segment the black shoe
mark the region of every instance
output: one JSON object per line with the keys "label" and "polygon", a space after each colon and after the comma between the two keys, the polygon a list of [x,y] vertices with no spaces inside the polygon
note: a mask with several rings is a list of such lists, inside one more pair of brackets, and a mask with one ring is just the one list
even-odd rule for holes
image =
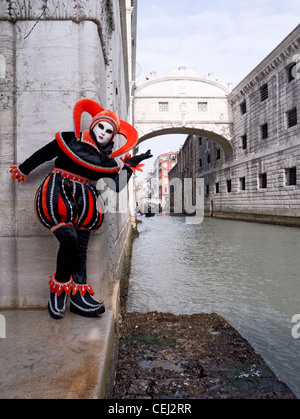
{"label": "black shoe", "polygon": [[72,293],[70,297],[70,311],[76,314],[86,317],[97,317],[105,312],[105,307],[103,301],[99,301],[99,302],[92,297],[94,294],[92,287],[89,285],[80,285],[73,283],[73,289]]}
{"label": "black shoe", "polygon": [[72,285],[72,279],[66,283],[61,283],[55,280],[55,275],[51,275],[49,283],[50,293],[48,304],[48,309],[50,316],[54,319],[61,319],[64,317],[66,310],[68,296],[70,293]]}
{"label": "black shoe", "polygon": [[66,309],[68,295],[63,291],[61,295],[59,297],[56,292],[52,293],[51,291],[48,303],[48,309],[50,316],[54,319],[61,319],[64,317]]}

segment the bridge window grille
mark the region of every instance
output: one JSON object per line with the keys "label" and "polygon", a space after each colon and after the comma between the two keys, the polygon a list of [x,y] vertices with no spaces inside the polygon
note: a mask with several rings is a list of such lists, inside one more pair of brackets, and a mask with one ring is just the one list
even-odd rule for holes
{"label": "bridge window grille", "polygon": [[263,139],[267,139],[269,135],[268,130],[269,132],[268,128],[268,124],[266,123],[267,124],[263,124],[261,127],[261,138]]}
{"label": "bridge window grille", "polygon": [[247,135],[243,135],[242,138],[242,149],[245,150],[247,149]]}
{"label": "bridge window grille", "polygon": [[247,107],[246,100],[240,104],[240,110],[242,115],[246,114],[247,110]]}
{"label": "bridge window grille", "polygon": [[264,84],[260,90],[261,102],[266,100],[267,98],[268,100],[268,84],[265,84],[265,86]]}
{"label": "bridge window grille", "polygon": [[295,108],[287,112],[288,122],[288,128],[292,127],[296,125],[297,125],[297,108]]}
{"label": "bridge window grille", "polygon": [[230,193],[232,192],[232,183],[231,179],[229,180],[227,180],[227,192]]}
{"label": "bridge window grille", "polygon": [[246,179],[245,177],[241,177],[240,180],[240,190],[245,191],[246,189]]}
{"label": "bridge window grille", "polygon": [[208,102],[198,102],[198,111],[201,112],[207,112],[208,110]]}
{"label": "bridge window grille", "polygon": [[169,103],[167,102],[159,102],[159,111],[162,112],[168,112],[169,110]]}
{"label": "bridge window grille", "polygon": [[293,167],[286,170],[286,183],[288,186],[297,185],[297,172],[296,167]]}
{"label": "bridge window grille", "polygon": [[263,173],[259,175],[259,188],[262,189],[266,189],[267,187],[267,173]]}

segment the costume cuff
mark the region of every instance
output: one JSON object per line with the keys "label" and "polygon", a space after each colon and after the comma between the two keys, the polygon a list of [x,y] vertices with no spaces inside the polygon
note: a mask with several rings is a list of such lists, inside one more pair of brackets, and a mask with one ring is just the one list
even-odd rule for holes
{"label": "costume cuff", "polygon": [[130,165],[130,163],[126,160],[128,160],[132,157],[131,156],[130,154],[126,154],[124,158],[121,158],[122,162],[123,160],[124,165],[128,167],[134,172],[138,171],[143,172],[142,167],[146,165],[144,164],[139,164],[135,166],[136,167]]}
{"label": "costume cuff", "polygon": [[17,182],[22,182],[22,180],[25,184],[27,183],[29,178],[28,177],[27,175],[23,174],[19,168],[19,165],[11,165],[10,168],[9,172],[12,173],[12,177],[13,179],[15,178],[19,181]]}
{"label": "costume cuff", "polygon": [[49,276],[50,280],[49,281],[49,288],[53,294],[55,291],[59,297],[64,290],[66,293],[66,294],[70,295],[73,283],[73,279],[72,278],[67,282],[64,283],[56,281],[55,274]]}
{"label": "costume cuff", "polygon": [[79,291],[82,297],[83,296],[84,296],[87,291],[90,295],[94,295],[94,292],[91,286],[92,285],[84,284],[82,285],[74,283],[73,282],[72,295],[74,295]]}

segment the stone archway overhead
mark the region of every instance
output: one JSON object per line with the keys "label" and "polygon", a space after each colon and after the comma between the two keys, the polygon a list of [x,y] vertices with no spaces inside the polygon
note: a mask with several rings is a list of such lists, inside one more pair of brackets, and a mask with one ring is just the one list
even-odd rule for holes
{"label": "stone archway overhead", "polygon": [[224,150],[231,150],[232,128],[232,118],[231,105],[228,100],[228,96],[232,89],[230,85],[218,81],[214,74],[209,74],[204,78],[193,69],[184,67],[170,69],[162,78],[154,72],[147,77],[147,81],[137,85],[134,94],[134,124],[139,134],[140,142],[159,135],[177,133],[198,135],[211,139],[221,145]]}

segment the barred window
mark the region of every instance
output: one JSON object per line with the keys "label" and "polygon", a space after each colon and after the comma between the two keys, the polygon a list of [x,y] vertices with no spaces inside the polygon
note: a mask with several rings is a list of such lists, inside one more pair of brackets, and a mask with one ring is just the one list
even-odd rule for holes
{"label": "barred window", "polygon": [[169,103],[167,102],[159,102],[159,111],[162,112],[168,112],[169,110]]}
{"label": "barred window", "polygon": [[208,102],[198,102],[198,111],[201,112],[207,112],[208,110]]}
{"label": "barred window", "polygon": [[227,192],[230,193],[232,192],[232,183],[231,179],[229,180],[227,180]]}
{"label": "barred window", "polygon": [[242,115],[246,113],[247,111],[247,107],[246,100],[240,104],[240,111]]}
{"label": "barred window", "polygon": [[296,167],[294,167],[286,169],[286,185],[290,186],[295,185],[297,185],[297,172]]}
{"label": "barred window", "polygon": [[262,86],[260,90],[261,101],[265,101],[268,97],[268,84],[266,84]]}
{"label": "barred window", "polygon": [[288,124],[288,128],[292,127],[296,125],[297,125],[297,108],[295,108],[287,112]]}
{"label": "barred window", "polygon": [[246,179],[247,178],[243,177],[241,178],[240,179],[240,190],[245,191],[246,189]]}
{"label": "barred window", "polygon": [[267,173],[263,173],[259,175],[259,188],[262,189],[266,189],[267,187]]}
{"label": "barred window", "polygon": [[261,138],[263,139],[267,139],[269,135],[268,130],[268,124],[266,123],[267,124],[263,124],[261,127]]}
{"label": "barred window", "polygon": [[242,149],[245,150],[246,150],[248,145],[247,142],[247,135],[243,135],[242,138]]}

